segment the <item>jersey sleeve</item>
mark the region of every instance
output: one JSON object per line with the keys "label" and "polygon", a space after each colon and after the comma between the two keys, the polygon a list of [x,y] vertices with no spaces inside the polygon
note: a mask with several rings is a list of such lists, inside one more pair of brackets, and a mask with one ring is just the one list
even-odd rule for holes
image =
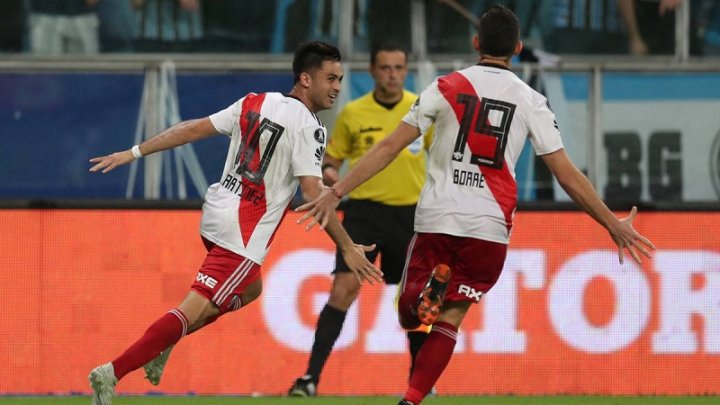
{"label": "jersey sleeve", "polygon": [[537,155],[542,155],[551,153],[563,148],[563,145],[555,115],[551,109],[549,103],[545,97],[539,95],[534,101],[535,107],[530,115],[528,124],[531,143]]}
{"label": "jersey sleeve", "polygon": [[211,122],[217,132],[228,136],[232,136],[233,127],[239,122],[239,116],[243,99],[240,99],[225,109],[217,112],[209,116]]}
{"label": "jersey sleeve", "polygon": [[322,177],[321,168],[321,164],[324,156],[326,143],[326,129],[320,125],[301,128],[294,141],[294,146],[292,156],[292,172],[294,177],[309,176]]}
{"label": "jersey sleeve", "polygon": [[347,159],[350,155],[352,150],[352,139],[348,120],[350,115],[347,110],[347,108],[344,108],[337,117],[332,134],[327,144],[327,149],[326,153],[331,157],[336,159],[343,160]]}
{"label": "jersey sleeve", "polygon": [[431,126],[434,122],[436,118],[442,101],[444,100],[438,88],[438,83],[436,79],[432,84],[425,89],[411,107],[409,112],[405,116],[402,121],[412,126],[419,128],[422,134],[428,134]]}

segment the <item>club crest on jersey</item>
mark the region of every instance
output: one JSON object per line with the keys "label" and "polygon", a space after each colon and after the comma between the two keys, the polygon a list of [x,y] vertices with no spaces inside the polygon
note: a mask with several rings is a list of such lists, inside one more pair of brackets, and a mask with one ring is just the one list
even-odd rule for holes
{"label": "club crest on jersey", "polygon": [[314,132],[314,139],[319,143],[324,144],[325,140],[325,135],[323,129],[319,128]]}

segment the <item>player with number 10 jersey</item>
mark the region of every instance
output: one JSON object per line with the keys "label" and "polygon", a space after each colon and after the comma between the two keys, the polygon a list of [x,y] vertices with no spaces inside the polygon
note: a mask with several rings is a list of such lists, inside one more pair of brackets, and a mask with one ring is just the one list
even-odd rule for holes
{"label": "player with number 10 jersey", "polygon": [[216,244],[260,264],[264,259],[274,234],[298,188],[298,178],[302,176],[321,177],[320,167],[326,144],[326,130],[315,114],[310,111],[300,100],[280,93],[251,93],[224,110],[210,116],[210,120],[217,131],[231,137],[221,181],[211,186],[206,194],[201,227],[201,233],[203,237]]}

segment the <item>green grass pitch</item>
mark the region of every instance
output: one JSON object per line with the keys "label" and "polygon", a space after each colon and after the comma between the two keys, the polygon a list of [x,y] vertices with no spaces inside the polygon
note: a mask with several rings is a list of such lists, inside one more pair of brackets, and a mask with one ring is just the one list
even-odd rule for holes
{"label": "green grass pitch", "polygon": [[[434,396],[423,401],[423,405],[584,405],[713,405],[720,403],[720,397],[619,397],[597,396],[474,396],[470,397],[460,396]],[[247,397],[193,396],[118,396],[113,401],[113,405],[274,405],[333,405],[337,404],[358,405],[396,405],[400,398],[396,396],[360,397],[324,397],[308,398],[262,397],[257,398]],[[48,396],[36,397],[24,396],[18,397],[0,396],[0,405],[90,405],[91,399],[85,396]]]}

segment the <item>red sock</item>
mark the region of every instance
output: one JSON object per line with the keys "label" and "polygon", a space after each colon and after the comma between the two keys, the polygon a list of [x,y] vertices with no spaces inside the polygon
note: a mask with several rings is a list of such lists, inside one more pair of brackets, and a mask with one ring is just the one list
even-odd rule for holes
{"label": "red sock", "polygon": [[143,336],[112,362],[116,378],[119,380],[124,377],[128,373],[141,367],[156,357],[164,350],[171,345],[177,343],[187,332],[188,322],[186,317],[179,309],[173,309],[154,322],[146,331]]}
{"label": "red sock", "polygon": [[451,357],[456,343],[457,335],[457,328],[448,323],[442,322],[436,322],[432,327],[431,331],[420,350],[417,356],[415,363],[414,371],[410,379],[409,386],[405,395],[404,399],[415,404],[419,404],[431,390],[446,367]]}

